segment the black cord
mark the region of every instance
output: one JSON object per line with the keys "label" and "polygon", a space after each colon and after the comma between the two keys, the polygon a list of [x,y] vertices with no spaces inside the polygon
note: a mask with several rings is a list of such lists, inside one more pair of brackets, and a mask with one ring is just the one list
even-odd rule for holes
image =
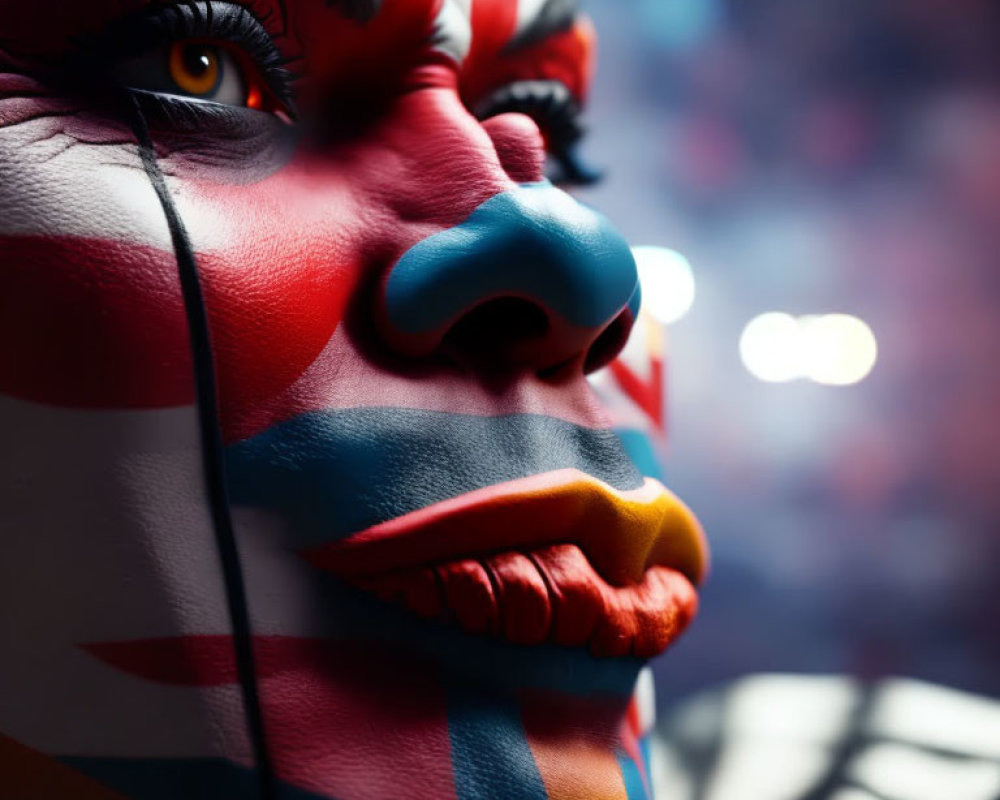
{"label": "black cord", "polygon": [[170,195],[158,163],[147,122],[134,96],[126,94],[126,103],[131,125],[138,142],[142,164],[162,207],[170,233],[175,254],[189,331],[206,486],[217,547],[223,571],[229,615],[233,634],[234,652],[244,708],[262,800],[277,800],[276,784],[267,746],[253,653],[252,633],[245,586],[230,509],[219,417],[217,382],[210,330],[197,263],[186,229]]}

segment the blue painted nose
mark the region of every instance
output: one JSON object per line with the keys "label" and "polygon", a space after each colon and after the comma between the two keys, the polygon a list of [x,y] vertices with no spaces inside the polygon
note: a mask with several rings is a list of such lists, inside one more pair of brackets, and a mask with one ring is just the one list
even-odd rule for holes
{"label": "blue painted nose", "polygon": [[636,267],[629,245],[604,217],[547,182],[520,186],[486,200],[462,223],[421,241],[405,253],[388,275],[383,296],[387,336],[396,348],[411,356],[430,355],[444,344],[468,351],[486,348],[488,355],[542,370],[581,356],[585,369],[594,369],[610,360],[623,345],[639,308],[640,297]]}

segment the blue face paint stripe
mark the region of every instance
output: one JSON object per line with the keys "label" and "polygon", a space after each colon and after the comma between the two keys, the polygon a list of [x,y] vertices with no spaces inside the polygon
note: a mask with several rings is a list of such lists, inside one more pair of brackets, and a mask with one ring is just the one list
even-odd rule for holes
{"label": "blue face paint stripe", "polygon": [[640,752],[649,784],[650,790],[655,798],[656,788],[653,784],[652,765],[651,737],[647,736],[639,740]]}
{"label": "blue face paint stripe", "polygon": [[549,800],[525,734],[515,702],[496,698],[485,699],[484,695],[461,687],[454,687],[449,691],[448,702],[449,730],[457,800]]}
{"label": "blue face paint stripe", "polygon": [[647,793],[639,768],[633,760],[625,753],[618,753],[618,762],[621,772],[628,800],[653,800]]}
{"label": "blue face paint stripe", "polygon": [[386,307],[391,323],[404,333],[417,334],[447,328],[470,309],[496,296],[529,298],[576,326],[592,328],[606,325],[627,305],[636,316],[639,300],[636,266],[628,243],[605,218],[547,182],[524,185],[486,200],[462,223],[419,242],[402,256],[390,273],[386,287]]}
{"label": "blue face paint stripe", "polygon": [[643,476],[654,478],[663,482],[664,476],[660,458],[656,453],[649,436],[640,430],[622,428],[614,430],[629,458]]}
{"label": "blue face paint stripe", "polygon": [[562,420],[538,415],[487,417],[395,408],[365,408],[311,413],[296,418],[227,449],[227,471],[234,504],[279,512],[290,523],[291,547],[303,548],[328,542],[429,505],[486,486],[564,468],[575,468],[621,490],[638,488],[644,482],[613,431],[587,429]]}

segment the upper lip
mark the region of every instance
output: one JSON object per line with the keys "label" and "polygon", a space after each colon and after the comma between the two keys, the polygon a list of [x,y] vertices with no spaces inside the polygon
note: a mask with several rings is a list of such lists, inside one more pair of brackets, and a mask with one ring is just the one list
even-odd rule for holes
{"label": "upper lip", "polygon": [[576,469],[565,469],[536,475],[466,493],[373,526],[343,540],[322,545],[303,553],[313,565],[346,578],[361,578],[461,559],[513,551],[526,552],[554,544],[577,544],[600,575],[611,586],[637,585],[652,566],[664,566],[680,572],[694,584],[700,583],[708,569],[708,550],[701,527],[692,512],[657,480],[648,477],[638,489],[618,490]]}

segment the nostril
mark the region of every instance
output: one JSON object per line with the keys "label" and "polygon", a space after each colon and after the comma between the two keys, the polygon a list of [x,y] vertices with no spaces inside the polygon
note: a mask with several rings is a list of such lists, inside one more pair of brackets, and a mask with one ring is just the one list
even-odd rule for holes
{"label": "nostril", "polygon": [[524,345],[544,339],[551,328],[548,314],[536,304],[523,298],[506,297],[490,300],[476,307],[459,320],[445,336],[442,347],[448,353],[459,356],[464,360],[511,362],[516,361]]}
{"label": "nostril", "polygon": [[435,354],[482,369],[508,367],[543,371],[566,361],[581,369],[589,352],[591,368],[610,359],[624,340],[623,322],[606,331],[620,313],[637,314],[639,301],[635,260],[625,239],[600,215],[549,184],[535,183],[511,188],[479,204],[464,221],[423,238],[401,255],[380,286],[375,312],[383,337],[392,348],[411,357],[425,358]]}
{"label": "nostril", "polygon": [[625,311],[618,315],[610,325],[601,333],[588,350],[584,363],[584,372],[589,374],[609,364],[625,346],[634,322],[631,312]]}

